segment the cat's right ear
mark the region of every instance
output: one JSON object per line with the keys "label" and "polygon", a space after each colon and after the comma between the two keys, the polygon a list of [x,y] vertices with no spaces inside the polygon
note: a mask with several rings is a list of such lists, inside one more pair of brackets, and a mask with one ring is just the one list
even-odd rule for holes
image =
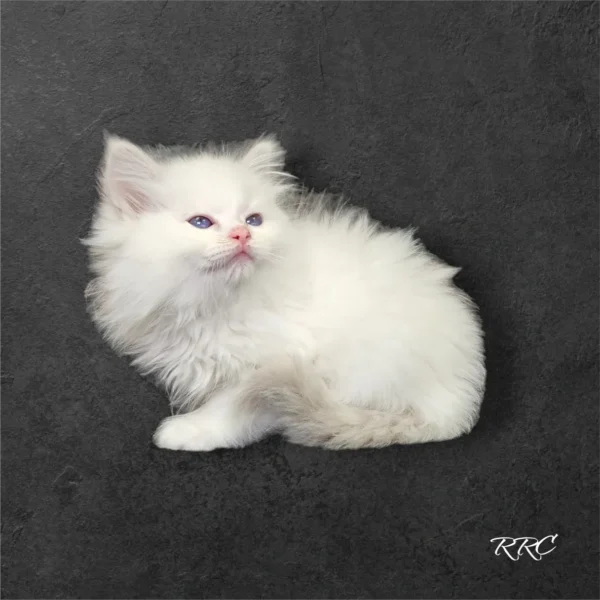
{"label": "cat's right ear", "polygon": [[104,138],[105,147],[102,171],[100,177],[100,186],[105,200],[111,202],[122,212],[133,216],[151,208],[155,205],[160,165],[141,148],[125,139],[105,133]]}

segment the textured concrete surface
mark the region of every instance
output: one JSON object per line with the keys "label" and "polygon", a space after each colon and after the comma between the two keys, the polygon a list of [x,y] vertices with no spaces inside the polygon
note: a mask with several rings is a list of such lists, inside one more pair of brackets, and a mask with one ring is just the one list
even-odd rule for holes
{"label": "textured concrete surface", "polygon": [[[586,2],[370,3],[6,2],[2,2],[2,585],[4,598],[501,598],[594,598],[598,589],[598,4]],[[308,185],[344,193],[390,226],[416,225],[429,249],[464,269],[457,280],[481,306],[487,337],[489,384],[481,421],[470,437],[446,443],[371,451],[334,453],[288,445],[276,437],[241,451],[199,455],[163,452],[150,446],[151,431],[168,411],[166,398],[105,346],[86,316],[82,293],[87,279],[85,254],[77,239],[87,231],[95,196],[94,173],[101,155],[103,128],[147,144],[243,139],[272,130],[289,149],[289,168]],[[518,563],[494,554],[493,537],[559,535],[555,550],[537,563],[525,555]]]}

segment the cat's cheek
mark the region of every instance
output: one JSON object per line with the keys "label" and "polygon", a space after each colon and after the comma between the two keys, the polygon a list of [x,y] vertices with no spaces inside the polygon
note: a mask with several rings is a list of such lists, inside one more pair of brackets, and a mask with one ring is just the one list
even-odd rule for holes
{"label": "cat's cheek", "polygon": [[273,226],[268,226],[255,233],[254,238],[254,243],[257,249],[269,252],[276,251],[281,245],[282,233],[279,227],[271,225]]}
{"label": "cat's cheek", "polygon": [[187,235],[177,240],[173,240],[173,244],[178,246],[180,254],[188,259],[194,267],[201,266],[209,266],[209,261],[207,257],[213,252],[217,243],[215,237],[208,232],[201,231],[197,235]]}

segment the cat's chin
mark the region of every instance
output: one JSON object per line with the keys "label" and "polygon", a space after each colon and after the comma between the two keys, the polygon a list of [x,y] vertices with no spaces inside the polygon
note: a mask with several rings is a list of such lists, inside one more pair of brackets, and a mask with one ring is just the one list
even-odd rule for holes
{"label": "cat's chin", "polygon": [[233,270],[238,270],[241,268],[253,267],[256,258],[245,252],[241,252],[228,258],[209,265],[206,268],[207,271],[218,272],[227,272]]}
{"label": "cat's chin", "polygon": [[233,256],[228,262],[228,266],[235,266],[241,264],[251,263],[254,262],[254,258],[248,253],[243,251]]}
{"label": "cat's chin", "polygon": [[239,284],[250,279],[255,272],[255,265],[252,259],[246,260],[237,260],[231,263],[226,269],[226,277],[230,283]]}
{"label": "cat's chin", "polygon": [[248,278],[255,272],[256,266],[256,259],[244,253],[235,256],[225,262],[220,262],[216,264],[205,267],[205,272],[214,276],[223,277],[231,282],[234,281],[238,282]]}

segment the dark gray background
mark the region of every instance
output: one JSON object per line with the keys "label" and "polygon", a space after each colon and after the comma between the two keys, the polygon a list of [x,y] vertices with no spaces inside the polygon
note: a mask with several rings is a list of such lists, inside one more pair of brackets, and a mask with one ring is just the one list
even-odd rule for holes
{"label": "dark gray background", "polygon": [[[598,594],[598,4],[586,2],[366,3],[2,2],[2,357],[2,582],[4,598],[320,598],[324,597],[593,598]],[[82,295],[87,277],[85,252],[78,242],[90,223],[104,128],[142,144],[244,139],[270,130],[289,148],[289,168],[308,185],[342,192],[390,226],[416,225],[429,249],[465,269],[457,280],[481,306],[487,337],[489,384],[480,424],[470,436],[447,443],[339,453],[297,447],[274,438],[243,450],[194,455],[159,451],[150,445],[152,431],[168,410],[166,398],[105,346],[87,318]],[[539,562],[494,555],[491,537],[559,534],[556,550]]]}

